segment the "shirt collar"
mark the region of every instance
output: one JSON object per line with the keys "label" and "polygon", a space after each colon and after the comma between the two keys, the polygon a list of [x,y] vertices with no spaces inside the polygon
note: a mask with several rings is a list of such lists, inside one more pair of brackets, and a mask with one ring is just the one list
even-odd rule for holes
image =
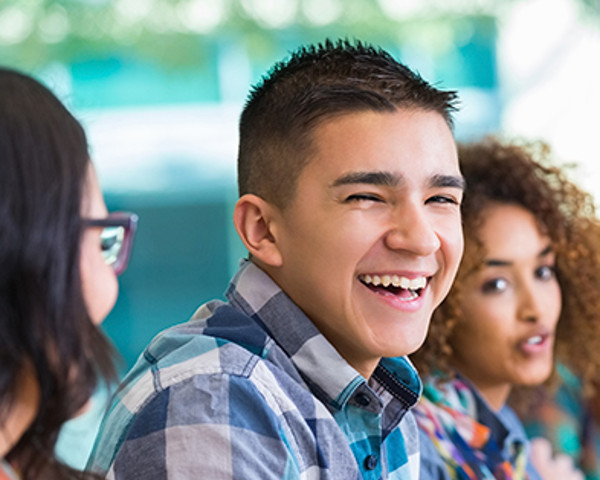
{"label": "shirt collar", "polygon": [[457,377],[471,390],[475,398],[477,413],[481,423],[487,425],[491,428],[491,436],[500,444],[511,445],[509,444],[518,443],[522,444],[527,443],[527,438],[520,422],[510,407],[506,404],[498,411],[493,410],[485,399],[481,395],[476,387],[465,377],[457,373]]}

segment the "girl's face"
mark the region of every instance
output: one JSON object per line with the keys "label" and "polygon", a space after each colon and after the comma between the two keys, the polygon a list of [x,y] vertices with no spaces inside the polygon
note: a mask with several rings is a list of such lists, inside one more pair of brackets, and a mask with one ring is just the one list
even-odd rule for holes
{"label": "girl's face", "polygon": [[532,214],[520,206],[495,203],[485,209],[483,225],[478,235],[486,250],[483,268],[467,278],[464,283],[461,304],[463,315],[452,334],[453,365],[474,384],[494,409],[502,408],[512,386],[540,385],[552,372],[554,336],[561,309],[561,292],[555,273],[555,258],[549,237],[540,231]]}
{"label": "girl's face", "polygon": [[[94,323],[98,324],[102,322],[115,305],[118,293],[118,281],[112,267],[107,265],[102,254],[101,243],[101,227],[88,227],[84,230],[81,247],[80,266],[83,294],[89,316]],[[93,166],[90,161],[82,204],[82,217],[88,219],[101,219],[106,218],[108,213]]]}

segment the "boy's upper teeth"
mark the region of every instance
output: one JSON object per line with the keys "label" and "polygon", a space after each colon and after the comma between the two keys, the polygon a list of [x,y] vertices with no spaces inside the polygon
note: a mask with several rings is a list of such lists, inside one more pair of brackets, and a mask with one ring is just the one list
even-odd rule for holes
{"label": "boy's upper teeth", "polygon": [[403,276],[395,275],[369,275],[367,274],[360,277],[363,282],[375,286],[380,286],[387,287],[392,285],[393,287],[414,290],[425,288],[427,281],[426,277],[419,277],[411,279]]}
{"label": "boy's upper teeth", "polygon": [[542,337],[538,335],[529,338],[526,343],[529,344],[537,344],[542,342]]}

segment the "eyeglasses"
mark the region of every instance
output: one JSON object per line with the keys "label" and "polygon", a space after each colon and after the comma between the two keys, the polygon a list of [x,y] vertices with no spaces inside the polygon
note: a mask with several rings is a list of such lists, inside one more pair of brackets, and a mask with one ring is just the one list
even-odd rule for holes
{"label": "eyeglasses", "polygon": [[84,225],[87,227],[99,227],[103,229],[101,233],[101,246],[102,254],[106,263],[112,267],[116,275],[119,275],[125,271],[129,260],[134,236],[137,227],[138,217],[136,214],[127,212],[113,212],[103,219],[84,219]]}

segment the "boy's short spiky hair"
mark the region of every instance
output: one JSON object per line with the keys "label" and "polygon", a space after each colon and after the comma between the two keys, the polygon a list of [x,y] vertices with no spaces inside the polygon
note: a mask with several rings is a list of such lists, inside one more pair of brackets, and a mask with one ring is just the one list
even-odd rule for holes
{"label": "boy's short spiky hair", "polygon": [[457,95],[455,91],[442,91],[434,87],[382,49],[360,42],[326,40],[320,44],[301,47],[287,59],[276,64],[251,91],[240,120],[240,139],[238,159],[238,180],[239,194],[253,193],[281,208],[285,207],[293,197],[298,176],[310,158],[311,134],[317,124],[336,115],[367,110],[382,112],[392,112],[398,109],[415,109],[438,112],[452,129],[452,114],[457,108]]}

